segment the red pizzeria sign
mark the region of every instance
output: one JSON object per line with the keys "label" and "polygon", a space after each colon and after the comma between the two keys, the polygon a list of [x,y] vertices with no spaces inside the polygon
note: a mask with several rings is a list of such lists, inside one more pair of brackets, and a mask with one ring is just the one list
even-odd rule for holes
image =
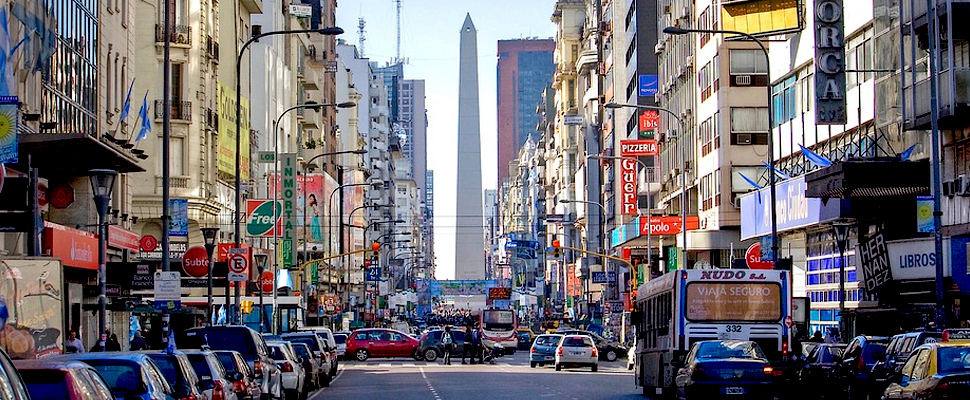
{"label": "red pizzeria sign", "polygon": [[656,156],[659,151],[657,140],[645,139],[639,139],[637,140],[621,140],[620,145],[620,153],[621,157]]}

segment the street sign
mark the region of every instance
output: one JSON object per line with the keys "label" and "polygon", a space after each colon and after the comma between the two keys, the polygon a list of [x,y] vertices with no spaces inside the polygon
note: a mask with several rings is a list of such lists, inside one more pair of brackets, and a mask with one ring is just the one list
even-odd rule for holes
{"label": "street sign", "polygon": [[761,250],[761,244],[756,242],[748,248],[745,254],[745,262],[749,269],[766,269],[768,270],[773,269],[773,262],[769,261],[762,261]]}
{"label": "street sign", "polygon": [[381,267],[370,267],[366,269],[366,275],[365,280],[372,282],[380,281],[381,273]]}
{"label": "street sign", "polygon": [[289,4],[289,12],[291,16],[299,18],[307,18],[311,17],[312,13],[312,9],[311,5],[303,4]]}
{"label": "street sign", "polygon": [[258,163],[263,164],[270,164],[274,163],[275,159],[275,153],[271,151],[258,151]]}
{"label": "street sign", "polygon": [[180,307],[181,293],[181,274],[177,271],[156,271],[154,279],[154,308],[157,310],[172,310]]}
{"label": "street sign", "polygon": [[229,271],[228,272],[228,280],[231,282],[241,282],[246,281],[248,277],[246,272],[248,269],[248,257],[244,254],[230,254],[227,262]]}
{"label": "street sign", "polygon": [[193,277],[202,277],[207,275],[209,271],[209,266],[210,262],[208,253],[204,247],[200,246],[195,246],[188,249],[183,256],[182,261],[182,267],[186,274]]}
{"label": "street sign", "polygon": [[616,272],[611,272],[607,273],[607,272],[600,271],[598,272],[592,272],[591,275],[592,283],[596,284],[597,283],[608,283],[616,280]]}
{"label": "street sign", "polygon": [[564,124],[567,125],[581,125],[583,122],[583,116],[578,114],[566,114],[563,116]]}

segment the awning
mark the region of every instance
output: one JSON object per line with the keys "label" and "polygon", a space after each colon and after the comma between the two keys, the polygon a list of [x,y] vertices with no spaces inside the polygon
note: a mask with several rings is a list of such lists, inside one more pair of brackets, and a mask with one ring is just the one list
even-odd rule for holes
{"label": "awning", "polygon": [[807,185],[806,196],[818,198],[862,198],[930,195],[930,165],[927,160],[902,162],[894,159],[881,159],[837,162],[828,167],[817,170],[808,174],[806,180]]}
{"label": "awning", "polygon": [[111,169],[121,173],[142,172],[146,170],[137,163],[134,157],[123,152],[118,148],[107,144],[87,135],[41,134],[24,134],[20,143],[21,159],[26,160],[27,154],[31,156],[33,166],[43,170],[44,175],[59,175],[76,176],[92,169]]}

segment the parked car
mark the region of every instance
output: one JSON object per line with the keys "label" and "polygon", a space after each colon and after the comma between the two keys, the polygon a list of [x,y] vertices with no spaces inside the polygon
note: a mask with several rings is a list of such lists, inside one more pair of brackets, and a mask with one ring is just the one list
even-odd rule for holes
{"label": "parked car", "polygon": [[202,386],[199,378],[184,352],[180,351],[166,352],[157,350],[139,351],[153,360],[165,378],[173,387],[176,398],[199,399],[213,400],[208,395],[204,395]]}
{"label": "parked car", "polygon": [[530,367],[535,368],[535,367],[555,363],[556,353],[559,343],[562,338],[562,335],[554,334],[543,334],[536,337],[530,348]]}
{"label": "parked car", "polygon": [[338,346],[334,334],[331,329],[324,327],[303,327],[298,330],[302,333],[307,331],[312,332],[322,339],[332,357],[331,364],[331,377],[335,376],[339,364],[337,354],[337,350]]}
{"label": "parked car", "polygon": [[[427,332],[421,335],[418,340],[419,343],[417,353],[424,361],[433,362],[444,355],[444,344],[441,343],[442,330],[436,330]],[[452,331],[453,349],[462,349],[465,342],[465,333],[462,331]]]}
{"label": "parked car", "polygon": [[836,366],[834,375],[841,385],[846,390],[849,400],[856,400],[865,399],[867,395],[874,394],[876,389],[872,380],[871,371],[877,360],[884,358],[886,350],[890,337],[861,335],[852,339],[845,348],[841,362]]}
{"label": "parked car", "polygon": [[208,327],[197,327],[188,329],[182,333],[176,342],[180,348],[197,349],[207,346],[212,350],[234,350],[240,353],[253,371],[256,380],[259,384],[261,396],[263,400],[282,397],[281,372],[269,355],[269,351],[263,338],[253,329],[243,326],[210,326]]}
{"label": "parked car", "polygon": [[233,381],[242,377],[241,372],[235,372],[232,377],[226,370],[220,361],[217,355],[210,351],[206,350],[185,350],[184,352],[200,380],[200,386],[203,390],[205,395],[214,400],[238,400],[238,396],[233,389],[232,384]]}
{"label": "parked car", "polygon": [[93,353],[75,353],[54,357],[53,360],[74,360],[83,362],[93,367],[102,377],[111,389],[111,393],[117,398],[125,399],[154,400],[163,400],[182,399],[182,397],[174,396],[174,391],[154,361],[145,354],[134,352],[95,352]]}
{"label": "parked car", "polygon": [[566,335],[574,334],[590,336],[594,341],[601,359],[612,362],[623,356],[627,353],[628,349],[617,341],[607,339],[593,332],[582,330],[562,330],[555,333]]}
{"label": "parked car", "polygon": [[282,335],[283,340],[289,342],[306,344],[314,355],[318,368],[317,381],[328,387],[332,379],[336,374],[337,365],[336,360],[336,351],[328,346],[324,339],[312,332],[300,332],[298,333],[290,333]]}
{"label": "parked car", "polygon": [[911,332],[907,333],[894,335],[889,342],[885,351],[885,356],[877,360],[874,364],[871,371],[873,386],[873,393],[882,393],[894,377],[900,374],[903,365],[913,350],[917,347],[923,344],[937,342],[942,340],[942,333],[938,332]]}
{"label": "parked car", "polygon": [[902,367],[901,372],[885,390],[882,398],[887,400],[908,399],[970,399],[970,343],[962,343],[930,343],[918,346],[909,356]]}
{"label": "parked car", "polygon": [[261,394],[259,384],[256,380],[253,372],[241,354],[235,351],[229,350],[216,350],[212,352],[216,355],[230,377],[233,378],[232,385],[233,390],[237,395],[240,400],[250,400],[258,398]]}
{"label": "parked car", "polygon": [[80,361],[66,360],[15,360],[14,364],[26,385],[31,400],[114,400],[115,396],[111,393],[111,389],[101,376],[93,367]]}
{"label": "parked car", "polygon": [[4,350],[0,348],[0,389],[0,400],[30,400],[27,388],[22,378],[14,365]]}
{"label": "parked car", "polygon": [[556,348],[555,363],[555,368],[558,372],[564,367],[575,366],[582,367],[589,366],[593,372],[597,372],[599,355],[593,339],[587,335],[571,334],[563,335]]}
{"label": "parked car", "polygon": [[348,354],[352,354],[355,359],[359,361],[365,361],[371,357],[419,357],[417,351],[419,342],[403,332],[389,329],[372,328],[355,330],[347,342],[347,350]]}
{"label": "parked car", "polygon": [[815,343],[811,351],[805,359],[804,364],[798,369],[797,374],[800,388],[804,389],[806,393],[811,393],[826,397],[831,396],[838,396],[839,391],[832,387],[833,374],[836,367],[842,359],[843,352],[846,346],[843,344],[837,344]]}
{"label": "parked car", "polygon": [[287,400],[298,400],[304,397],[304,391],[305,373],[292,348],[290,342],[278,341],[266,343],[269,347],[271,356],[276,362],[282,372],[282,379],[284,392]]}
{"label": "parked car", "polygon": [[306,392],[308,393],[320,387],[320,383],[317,381],[320,371],[320,369],[317,363],[315,362],[313,354],[308,345],[303,343],[290,342],[295,354],[305,373],[304,387]]}
{"label": "parked car", "polygon": [[680,368],[675,376],[676,395],[678,399],[705,399],[721,397],[734,397],[744,399],[773,399],[773,370],[766,355],[755,342],[735,340],[706,340],[694,343],[683,362],[672,362],[674,366]]}
{"label": "parked car", "polygon": [[334,337],[337,348],[337,355],[338,360],[342,360],[346,358],[346,341],[351,332],[339,332],[334,334]]}

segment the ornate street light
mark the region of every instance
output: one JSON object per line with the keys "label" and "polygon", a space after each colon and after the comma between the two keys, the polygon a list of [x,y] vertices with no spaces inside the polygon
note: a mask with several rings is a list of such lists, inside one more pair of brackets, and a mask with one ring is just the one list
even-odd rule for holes
{"label": "ornate street light", "polygon": [[213,312],[213,263],[212,259],[215,248],[219,230],[219,227],[206,227],[201,229],[204,239],[204,243],[207,254],[209,258],[209,267],[207,281],[207,320],[210,325],[212,324]]}
{"label": "ornate street light", "polygon": [[106,263],[106,243],[107,231],[106,216],[117,175],[117,171],[106,169],[95,169],[89,171],[90,182],[98,216],[98,265],[99,295],[98,299],[99,305],[99,318],[98,323],[100,348],[104,351],[106,343]]}

